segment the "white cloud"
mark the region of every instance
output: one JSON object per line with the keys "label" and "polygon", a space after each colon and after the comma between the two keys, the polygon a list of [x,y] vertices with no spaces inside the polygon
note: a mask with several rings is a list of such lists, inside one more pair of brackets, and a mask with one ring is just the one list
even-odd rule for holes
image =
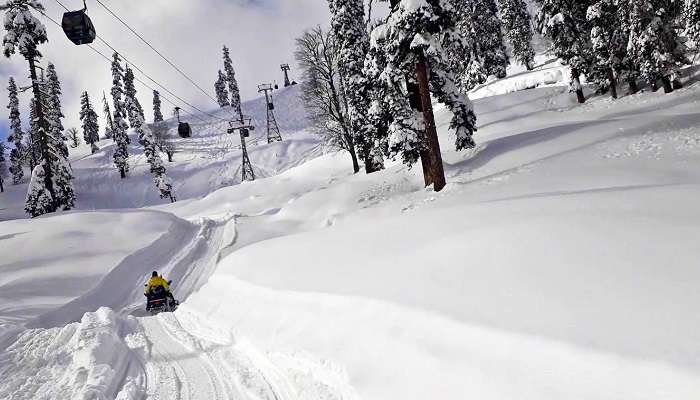
{"label": "white cloud", "polygon": [[[295,38],[305,29],[319,24],[328,25],[327,2],[323,0],[130,0],[111,1],[101,0],[213,96],[213,85],[218,68],[222,68],[221,47],[224,43],[230,47],[243,99],[257,97],[257,84],[282,79],[279,63],[295,64],[293,56]],[[63,101],[66,127],[78,126],[79,93],[86,89],[95,102],[101,98],[103,89],[108,93],[111,83],[109,65],[86,46],[75,46],[67,40],[59,28],[44,18],[40,17],[47,26],[50,42],[42,46],[43,64],[51,60],[55,64],[63,85]],[[205,110],[214,109],[216,105],[187,81],[109,14],[97,2],[88,0],[89,13],[100,36],[158,81],[189,102]],[[22,85],[27,83],[27,62],[16,54],[11,60],[2,58],[0,68],[0,135],[7,118],[7,78],[12,74]],[[43,0],[48,15],[59,22],[64,10],[53,0]],[[150,119],[152,94],[139,84],[139,97]],[[76,0],[59,0],[70,8],[80,9],[83,2]],[[95,46],[110,58],[112,52],[104,44],[96,42]],[[25,92],[20,100],[26,107],[31,94]],[[171,106],[164,102],[164,112],[167,116]],[[298,70],[292,69],[292,76],[298,76]],[[22,121],[27,125],[25,108]],[[160,90],[166,98],[171,96]],[[136,75],[145,80],[137,71]]]}

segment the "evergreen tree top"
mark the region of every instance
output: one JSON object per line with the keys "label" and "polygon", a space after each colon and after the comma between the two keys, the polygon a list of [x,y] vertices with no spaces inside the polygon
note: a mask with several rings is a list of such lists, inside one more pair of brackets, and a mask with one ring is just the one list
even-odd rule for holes
{"label": "evergreen tree top", "polygon": [[41,53],[37,50],[37,46],[48,41],[46,29],[42,22],[37,19],[31,12],[32,9],[41,12],[45,11],[43,5],[37,0],[6,0],[0,4],[0,11],[5,11],[4,26],[6,33],[3,39],[3,53],[8,58],[17,52],[26,58],[41,57]]}

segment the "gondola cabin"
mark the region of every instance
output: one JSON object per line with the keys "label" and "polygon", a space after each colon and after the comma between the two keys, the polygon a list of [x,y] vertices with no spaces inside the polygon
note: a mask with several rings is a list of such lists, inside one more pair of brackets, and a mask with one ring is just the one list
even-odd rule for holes
{"label": "gondola cabin", "polygon": [[178,132],[179,136],[183,138],[187,138],[191,137],[191,129],[189,124],[185,122],[180,122],[178,125]]}
{"label": "gondola cabin", "polygon": [[84,10],[80,10],[78,11],[67,12],[63,14],[62,25],[62,29],[70,41],[77,45],[90,44],[96,39],[96,31],[92,22]]}

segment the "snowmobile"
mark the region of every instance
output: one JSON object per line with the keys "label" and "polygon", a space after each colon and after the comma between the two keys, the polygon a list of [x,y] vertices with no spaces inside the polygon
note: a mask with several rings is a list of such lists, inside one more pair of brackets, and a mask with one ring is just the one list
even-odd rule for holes
{"label": "snowmobile", "polygon": [[[146,310],[147,309],[153,316],[161,312],[174,312],[180,303],[171,296],[169,296],[165,289],[161,286],[156,286],[151,291],[148,297]],[[173,282],[169,280],[169,285]]]}

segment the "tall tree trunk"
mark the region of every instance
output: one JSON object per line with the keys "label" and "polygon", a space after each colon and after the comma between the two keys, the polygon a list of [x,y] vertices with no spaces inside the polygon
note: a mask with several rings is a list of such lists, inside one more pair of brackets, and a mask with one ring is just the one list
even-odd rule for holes
{"label": "tall tree trunk", "polygon": [[578,102],[582,104],[585,103],[585,98],[580,80],[580,73],[576,68],[572,68],[571,70],[572,80],[576,93]]}
{"label": "tall tree trunk", "polygon": [[658,91],[658,84],[656,80],[654,80],[650,82],[652,92],[654,92]]}
{"label": "tall tree trunk", "polygon": [[631,77],[628,81],[629,89],[629,94],[632,95],[637,93],[639,89],[637,84],[636,79],[632,78]]}
{"label": "tall tree trunk", "polygon": [[666,76],[665,76],[661,78],[661,80],[664,90],[665,93],[668,94],[673,92],[673,88],[670,79]]}
{"label": "tall tree trunk", "polygon": [[432,182],[434,186],[434,190],[438,192],[442,190],[446,184],[444,169],[432,106],[430,95],[429,87],[427,63],[424,56],[422,54],[419,60],[416,64],[416,74],[423,111],[426,139],[428,146],[428,154],[430,161],[430,173]]}
{"label": "tall tree trunk", "polygon": [[4,192],[4,180],[0,175],[0,193]]}
{"label": "tall tree trunk", "polygon": [[57,206],[55,196],[55,190],[53,184],[53,169],[51,157],[49,149],[48,135],[49,135],[47,122],[45,118],[44,113],[41,93],[37,75],[34,57],[33,55],[28,58],[33,93],[35,100],[35,115],[37,119],[42,160],[44,163],[44,169],[45,175],[44,184],[52,199],[48,212],[53,212],[57,210]]}
{"label": "tall tree trunk", "polygon": [[617,81],[614,72],[612,68],[609,68],[607,73],[611,92],[611,95],[613,99],[617,99],[618,98],[617,89]]}
{"label": "tall tree trunk", "polygon": [[120,175],[121,179],[125,179],[126,177],[126,172],[124,168],[120,168]]}
{"label": "tall tree trunk", "polygon": [[[414,83],[410,77],[406,77],[407,84],[407,88],[409,99],[409,103],[416,114],[423,114],[424,109],[420,93],[420,89],[417,83]],[[432,175],[432,170],[430,154],[428,150],[427,138],[425,147],[420,154],[421,163],[424,179],[424,183],[426,187],[430,186],[434,181]]]}
{"label": "tall tree trunk", "polygon": [[353,139],[352,139],[351,135],[346,133],[345,135],[344,133],[347,148],[352,160],[353,166],[353,170],[355,174],[359,173],[360,169],[359,163]]}

